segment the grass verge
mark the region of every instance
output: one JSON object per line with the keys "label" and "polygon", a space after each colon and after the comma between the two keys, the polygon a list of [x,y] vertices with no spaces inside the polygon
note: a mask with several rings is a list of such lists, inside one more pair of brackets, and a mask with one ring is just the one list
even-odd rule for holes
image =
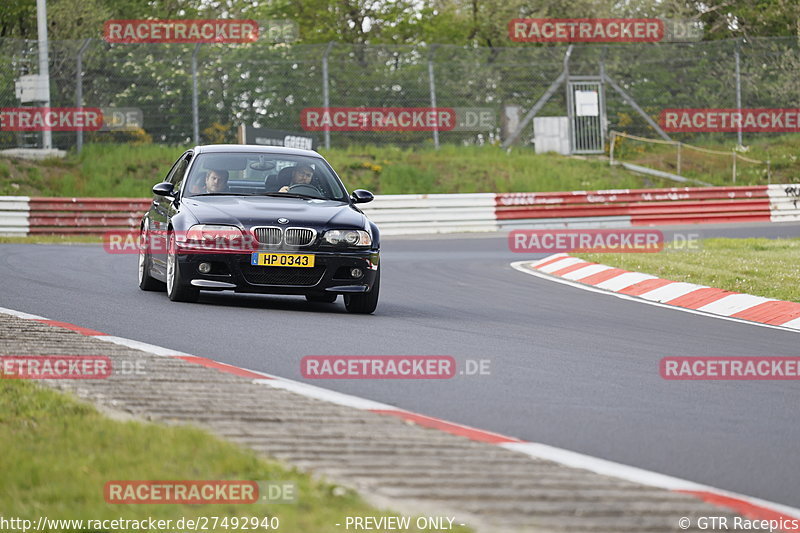
{"label": "grass verge", "polygon": [[800,262],[800,239],[777,239],[755,238],[741,239],[715,238],[701,241],[700,251],[666,251],[659,253],[627,254],[573,254],[583,259],[632,271],[637,271],[676,281],[688,282],[743,293],[789,301],[800,302],[800,287],[797,283],[797,266]]}
{"label": "grass verge", "polygon": [[[312,531],[321,533],[338,531],[345,516],[389,516],[368,506],[352,491],[318,481],[278,463],[259,458],[252,452],[221,440],[196,428],[111,420],[91,406],[67,395],[29,382],[0,379],[0,472],[0,508],[4,517],[21,517],[37,521],[39,516],[55,519],[171,519],[207,516],[228,517],[279,517],[281,531]],[[112,480],[238,480],[294,482],[299,496],[295,504],[205,505],[114,505],[105,503],[103,490],[106,482]]]}
{"label": "grass verge", "polygon": [[[736,181],[733,180],[732,143],[723,141],[719,135],[708,134],[695,137],[688,141],[690,145],[682,147],[680,155],[680,171],[681,175],[718,185],[762,185],[770,182],[775,184],[795,183],[800,172],[800,159],[798,152],[799,135],[793,134],[760,136],[752,134],[745,139],[747,147],[737,153],[750,160],[760,161],[763,163],[753,163],[740,158],[737,160]],[[678,152],[675,146],[648,143],[628,138],[618,138],[615,151],[616,157],[621,160],[672,173],[676,173],[678,169]],[[723,152],[723,154],[711,154],[689,148],[691,146]]]}
{"label": "grass verge", "polygon": [[[365,188],[377,194],[407,194],[595,190],[626,188],[675,187],[683,184],[664,179],[637,175],[618,167],[610,167],[607,161],[596,157],[575,158],[549,154],[535,154],[530,148],[516,148],[508,152],[497,146],[467,146],[445,145],[439,150],[402,148],[390,145],[357,145],[321,151],[340,175],[348,189]],[[67,158],[32,162],[13,159],[0,159],[0,195],[114,197],[149,197],[152,186],[163,178],[185,148],[151,144],[86,144],[81,154],[70,153]],[[772,183],[794,182],[800,169],[800,158],[796,155],[800,134],[754,139],[747,156],[771,161]],[[710,156],[684,149],[682,170],[686,175],[717,185],[731,185],[731,156]],[[622,160],[675,172],[675,147],[652,145],[627,139],[619,141],[616,154]],[[737,185],[767,184],[764,166],[739,162]],[[700,139],[692,142],[710,148],[731,150],[716,139]]]}

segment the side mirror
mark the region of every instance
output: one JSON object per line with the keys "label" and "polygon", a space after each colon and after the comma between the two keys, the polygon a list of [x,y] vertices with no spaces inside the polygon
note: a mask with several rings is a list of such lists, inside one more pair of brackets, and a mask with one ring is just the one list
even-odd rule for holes
{"label": "side mirror", "polygon": [[374,199],[374,195],[369,191],[361,189],[355,189],[351,194],[351,198],[354,203],[366,203],[370,202]]}
{"label": "side mirror", "polygon": [[168,182],[163,182],[155,185],[152,189],[153,194],[161,196],[173,196],[173,184]]}

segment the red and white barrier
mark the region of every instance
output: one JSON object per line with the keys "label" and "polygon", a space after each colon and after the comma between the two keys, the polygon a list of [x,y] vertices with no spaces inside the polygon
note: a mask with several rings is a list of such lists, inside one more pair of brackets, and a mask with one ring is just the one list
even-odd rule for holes
{"label": "red and white barrier", "polygon": [[556,222],[556,227],[573,227],[587,218],[593,218],[594,227],[622,227],[634,225],[654,225],[729,222],[770,222],[770,199],[767,186],[747,187],[724,187],[589,191],[578,191],[567,193],[509,193],[497,195],[497,218],[501,229],[518,229],[528,227],[540,227],[549,220]]}
{"label": "red and white barrier", "polygon": [[647,301],[723,317],[800,330],[800,303],[767,298],[690,283],[674,281],[639,272],[635,272],[583,260],[564,253],[558,253],[536,261],[520,261],[512,266],[526,273],[540,273],[585,287],[587,286]]}
{"label": "red and white barrier", "polygon": [[[501,231],[516,229],[580,228],[597,227],[613,228],[650,225],[750,222],[776,222],[800,220],[800,185],[771,185],[766,186],[718,187],[523,193],[443,194],[415,195],[378,195],[372,203],[360,207],[387,235]],[[100,234],[108,230],[135,228],[150,203],[150,199],[128,198],[82,198],[0,197],[0,234],[24,235],[33,234]]]}

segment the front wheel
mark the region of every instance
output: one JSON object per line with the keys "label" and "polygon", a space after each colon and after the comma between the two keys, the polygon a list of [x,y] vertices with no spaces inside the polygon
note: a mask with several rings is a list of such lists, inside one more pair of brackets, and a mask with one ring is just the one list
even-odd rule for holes
{"label": "front wheel", "polygon": [[177,249],[174,233],[170,232],[168,239],[167,270],[167,293],[170,300],[181,302],[196,302],[199,296],[199,289],[185,283],[180,274],[180,269],[177,263]]}
{"label": "front wheel", "polygon": [[151,276],[150,272],[152,259],[149,252],[150,246],[148,227],[146,221],[140,233],[138,265],[138,284],[140,289],[146,291],[164,291],[164,283]]}
{"label": "front wheel", "polygon": [[344,297],[345,306],[348,312],[360,314],[370,314],[374,312],[377,306],[379,294],[380,278],[380,266],[376,273],[376,277],[372,288],[369,292],[361,294],[345,294]]}

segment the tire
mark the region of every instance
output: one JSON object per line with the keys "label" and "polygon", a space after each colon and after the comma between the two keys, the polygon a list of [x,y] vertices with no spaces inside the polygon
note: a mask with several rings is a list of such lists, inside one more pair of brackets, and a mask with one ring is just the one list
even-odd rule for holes
{"label": "tire", "polygon": [[164,291],[166,287],[165,283],[158,280],[150,275],[152,260],[148,250],[150,245],[147,224],[145,223],[140,233],[140,242],[138,262],[138,285],[141,290],[146,291]]}
{"label": "tire", "polygon": [[334,303],[338,296],[336,293],[322,293],[318,294],[306,294],[305,297],[308,302],[323,303]]}
{"label": "tire", "polygon": [[196,302],[199,296],[199,289],[186,284],[181,277],[177,262],[176,246],[174,233],[170,232],[168,239],[167,270],[167,295],[171,301],[182,302]]}
{"label": "tire", "polygon": [[377,306],[379,296],[380,280],[380,266],[377,271],[375,280],[372,288],[369,292],[361,294],[345,294],[344,298],[345,306],[348,312],[359,314],[370,314],[374,312]]}

